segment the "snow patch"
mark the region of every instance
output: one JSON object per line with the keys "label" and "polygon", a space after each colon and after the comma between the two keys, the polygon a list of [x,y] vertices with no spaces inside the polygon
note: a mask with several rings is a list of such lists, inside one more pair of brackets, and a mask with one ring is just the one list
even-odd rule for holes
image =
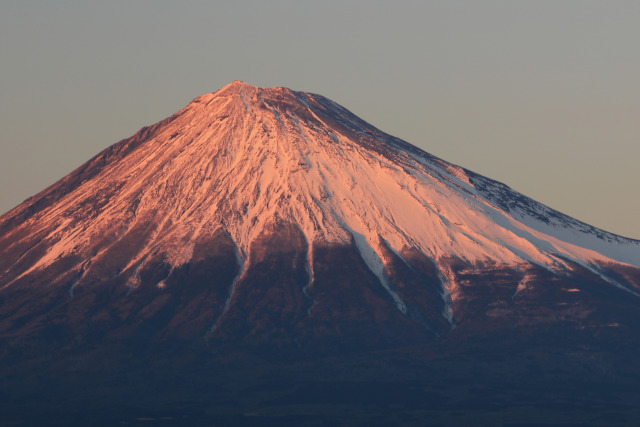
{"label": "snow patch", "polygon": [[440,281],[442,285],[442,297],[445,305],[444,306],[442,314],[450,325],[453,330],[456,326],[452,307],[454,294],[456,291],[457,286],[455,280],[455,276],[451,268],[444,263],[437,262],[436,264]]}

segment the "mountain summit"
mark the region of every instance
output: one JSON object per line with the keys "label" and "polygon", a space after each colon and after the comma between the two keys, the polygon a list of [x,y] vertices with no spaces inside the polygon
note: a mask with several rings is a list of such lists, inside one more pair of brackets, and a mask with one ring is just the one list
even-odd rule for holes
{"label": "mountain summit", "polygon": [[[513,364],[513,378],[540,380],[528,370],[535,365],[556,373],[567,365],[554,355],[573,355],[571,381],[596,372],[594,354],[608,348],[602,357],[618,367],[627,350],[640,349],[640,242],[612,234],[559,213],[501,184],[431,155],[372,126],[325,97],[283,88],[258,88],[237,80],[216,92],[200,96],[177,113],[108,148],[64,178],[0,217],[0,343],[4,364],[2,380],[16,385],[8,396],[31,388],[18,374],[31,375],[33,366],[51,366],[50,384],[73,384],[73,390],[86,390],[86,384],[102,378],[104,389],[95,389],[92,402],[115,402],[110,374],[102,368],[116,363],[130,383],[156,390],[158,384],[148,379],[170,366],[175,378],[207,381],[204,394],[179,386],[180,396],[226,398],[235,392],[244,403],[262,400],[291,407],[301,394],[259,375],[248,379],[257,354],[279,355],[275,359],[333,357],[317,374],[348,365],[351,357],[377,361],[367,380],[407,375],[397,396],[406,396],[426,369],[449,369],[453,376],[478,372],[476,354],[511,355],[524,351],[528,359]],[[242,365],[237,371],[245,388],[228,391],[229,361]],[[117,405],[149,404],[145,391]],[[195,359],[213,376],[193,378]],[[260,394],[265,386],[280,397],[274,401]],[[292,364],[279,368],[289,382]],[[490,369],[485,372],[501,372],[500,357]],[[88,371],[87,377],[77,376],[78,363]],[[444,403],[472,392],[449,394]],[[58,369],[75,372],[61,381]],[[177,402],[168,390],[165,402]],[[494,384],[496,377],[485,377],[486,384]],[[332,390],[342,397],[343,385]]]}
{"label": "mountain summit", "polygon": [[[474,286],[465,283],[464,274],[508,275],[508,299],[513,306],[530,299],[539,281],[566,280],[580,275],[639,302],[640,243],[586,225],[523,196],[504,185],[434,157],[371,126],[337,104],[321,96],[282,88],[260,88],[236,81],[218,91],[198,97],[178,113],[110,147],[66,177],[0,218],[0,286],[3,292],[32,287],[51,293],[64,292],[65,307],[80,304],[98,289],[109,287],[125,301],[139,300],[138,317],[152,304],[177,304],[175,315],[156,331],[161,335],[222,335],[235,340],[238,327],[252,338],[269,336],[279,329],[287,338],[298,342],[306,329],[341,329],[335,305],[354,304],[343,313],[351,324],[367,321],[359,316],[365,313],[385,328],[392,317],[398,324],[394,335],[417,329],[442,336],[461,322]],[[14,306],[3,304],[4,331],[13,327]],[[569,295],[584,291],[577,285],[554,290]],[[191,290],[202,299],[186,300]],[[116,320],[104,313],[106,325]],[[506,297],[496,295],[489,306]],[[60,311],[59,301],[48,308]]]}

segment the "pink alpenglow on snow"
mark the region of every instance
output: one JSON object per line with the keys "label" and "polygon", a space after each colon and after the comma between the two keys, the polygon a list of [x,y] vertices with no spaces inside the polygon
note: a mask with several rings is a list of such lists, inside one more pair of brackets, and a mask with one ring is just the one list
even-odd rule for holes
{"label": "pink alpenglow on snow", "polygon": [[[133,270],[130,286],[135,288],[146,262],[160,256],[174,268],[189,262],[199,238],[223,230],[236,245],[241,276],[251,263],[251,244],[274,223],[283,222],[297,225],[309,246],[307,257],[309,281],[304,291],[313,283],[314,244],[354,243],[362,258],[402,313],[408,307],[388,279],[389,248],[399,256],[408,249],[416,250],[437,264],[446,300],[456,299],[458,285],[450,266],[452,259],[475,265],[540,266],[560,275],[579,265],[638,297],[640,291],[619,283],[617,278],[602,273],[602,267],[614,265],[640,266],[640,242],[607,233],[559,213],[500,184],[428,154],[369,125],[339,105],[321,96],[282,88],[258,88],[237,80],[216,92],[200,96],[176,114],[111,147],[58,183],[1,217],[0,227],[25,219],[9,236],[3,236],[2,244],[9,250],[28,245],[33,236],[48,243],[46,250],[28,264],[7,265],[1,287],[8,287],[65,257],[76,256],[84,261],[72,267],[78,277],[70,290],[83,285],[83,278],[97,261],[128,234],[140,231],[140,247],[120,270]],[[528,285],[526,273],[516,292]],[[156,285],[165,288],[164,280]]]}

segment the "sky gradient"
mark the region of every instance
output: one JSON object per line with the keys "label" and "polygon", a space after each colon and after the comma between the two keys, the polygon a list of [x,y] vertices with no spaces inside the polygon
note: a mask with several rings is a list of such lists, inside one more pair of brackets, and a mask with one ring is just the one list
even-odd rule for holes
{"label": "sky gradient", "polygon": [[640,49],[640,1],[485,1],[391,2],[195,1],[108,1],[22,1],[0,2],[0,214],[58,180],[104,148],[176,112],[194,98],[239,79],[261,87],[283,86],[327,96],[377,127],[446,160],[498,180],[535,199],[582,221],[624,236],[640,238],[640,167]]}

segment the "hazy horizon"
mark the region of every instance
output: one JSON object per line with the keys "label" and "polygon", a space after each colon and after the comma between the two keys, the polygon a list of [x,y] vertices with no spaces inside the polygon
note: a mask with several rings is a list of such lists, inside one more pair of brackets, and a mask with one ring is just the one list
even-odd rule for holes
{"label": "hazy horizon", "polygon": [[536,200],[587,223],[627,237],[640,238],[638,180],[640,88],[636,81],[640,71],[640,56],[635,46],[639,33],[640,3],[597,1],[511,3],[504,1],[464,2],[406,2],[399,5],[360,1],[343,3],[245,2],[210,4],[203,2],[115,2],[103,3],[25,1],[0,4],[0,180],[0,215],[58,180],[103,149],[176,112],[197,96],[216,90],[237,79],[262,87],[282,86],[326,96],[383,131],[403,139],[436,156],[502,182]]}

